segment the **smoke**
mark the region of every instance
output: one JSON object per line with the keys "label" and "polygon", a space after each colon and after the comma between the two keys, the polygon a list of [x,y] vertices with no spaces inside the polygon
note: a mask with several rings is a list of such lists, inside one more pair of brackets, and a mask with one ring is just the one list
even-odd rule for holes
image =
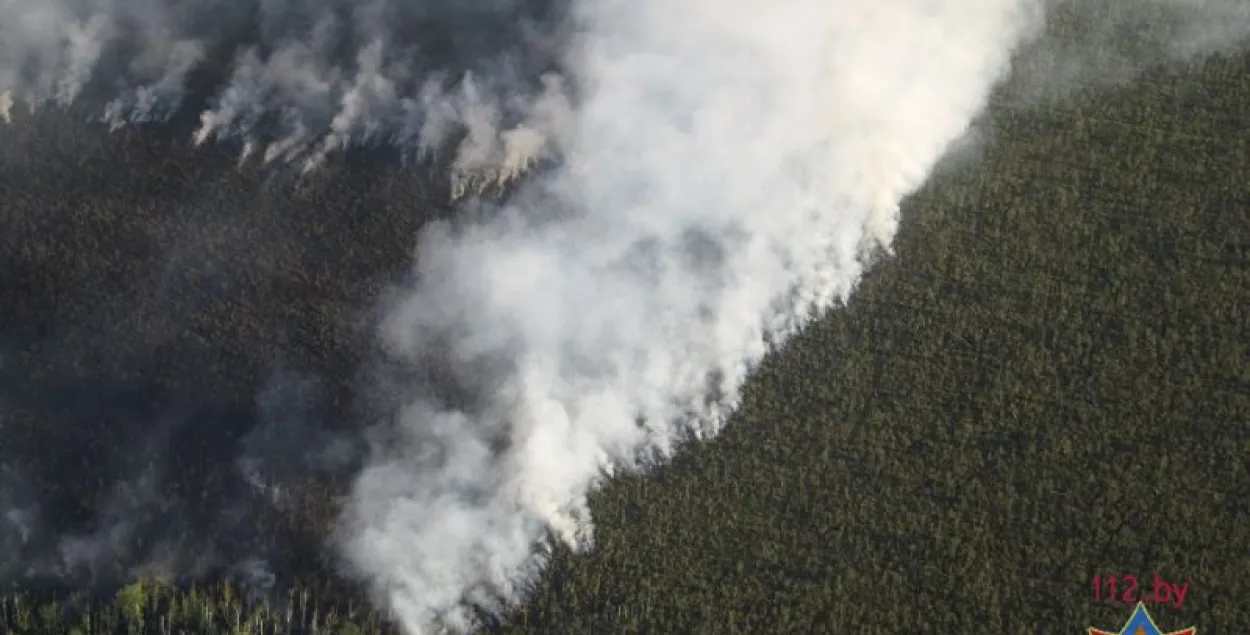
{"label": "smoke", "polygon": [[[594,544],[587,494],[616,469],[642,469],[671,455],[683,439],[712,436],[723,427],[749,374],[771,348],[849,296],[875,247],[888,247],[898,227],[898,207],[969,127],[1011,65],[1013,54],[1046,27],[1041,4],[998,0],[880,1],[585,0],[573,7],[577,31],[565,63],[582,87],[582,99],[562,144],[559,168],[532,181],[484,222],[432,226],[421,237],[413,283],[384,307],[380,345],[406,375],[395,380],[403,395],[356,484],[339,532],[347,559],[412,634],[471,629],[481,611],[497,612],[522,598],[542,570],[549,535],[577,550]],[[1168,32],[1166,54],[1191,56],[1244,31],[1202,41],[1183,28],[1184,46]]]}
{"label": "smoke", "polygon": [[1233,54],[1243,50],[1250,41],[1250,4],[1236,0],[1054,0],[1048,5],[1047,37],[1035,38],[1025,46],[1012,78],[1011,100],[1025,106],[1057,102],[1083,89],[1103,90],[1131,82],[1146,72],[1170,68],[1185,68],[1210,56]]}
{"label": "smoke", "polygon": [[299,162],[305,170],[316,168],[332,152],[354,146],[393,145],[410,157],[428,158],[449,150],[456,191],[510,179],[547,156],[550,142],[566,122],[569,96],[553,61],[562,37],[562,22],[550,16],[560,8],[554,1],[466,0],[461,2],[370,0],[3,0],[0,8],[7,17],[0,25],[0,119],[12,122],[14,106],[68,105],[85,98],[102,101],[98,116],[112,126],[169,121],[184,107],[201,108],[192,137],[197,145],[213,139],[238,142],[242,159],[257,155],[265,161]]}
{"label": "smoke", "polygon": [[1034,6],[1010,2],[840,2],[797,0],[769,4],[720,0],[595,0],[574,7],[579,36],[570,44],[567,65],[586,86],[556,170],[532,181],[484,222],[430,227],[421,238],[413,284],[386,306],[381,323],[381,347],[408,376],[394,380],[404,395],[353,490],[340,533],[345,556],[414,635],[439,626],[459,632],[472,628],[477,610],[495,611],[518,600],[541,570],[547,533],[579,550],[594,541],[586,494],[615,469],[637,469],[669,456],[684,438],[712,436],[723,426],[749,373],[771,347],[852,292],[874,247],[889,245],[898,225],[898,206],[965,130],[1007,71],[1013,49],[1039,22]]}
{"label": "smoke", "polygon": [[[770,350],[850,295],[874,254],[888,249],[899,224],[899,205],[961,140],[1011,67],[1034,69],[1024,82],[1051,96],[1072,81],[1118,82],[1164,60],[1190,61],[1243,45],[1250,22],[1242,5],[1227,1],[841,0],[577,0],[566,6],[485,0],[466,2],[0,0],[9,19],[0,24],[0,113],[19,124],[15,111],[99,99],[99,117],[114,127],[173,119],[187,107],[198,113],[191,140],[237,142],[241,154],[317,167],[331,153],[354,145],[389,144],[420,158],[446,151],[456,196],[529,173],[502,204],[467,200],[460,216],[424,228],[409,281],[390,290],[378,307],[377,361],[362,370],[367,408],[381,420],[368,431],[369,455],[343,507],[333,541],[348,572],[364,581],[411,635],[472,629],[480,612],[500,612],[520,601],[541,573],[553,539],[580,550],[594,546],[587,495],[616,470],[642,470],[670,456],[684,440],[714,436],[724,425],[750,372]],[[280,506],[295,471],[350,463],[351,448],[328,438],[312,444],[329,449],[284,455],[284,439],[306,436],[306,413],[261,394],[271,428],[247,440],[236,467],[255,494]],[[139,461],[103,508],[109,533],[62,545],[65,559],[93,562],[127,544],[135,500],[151,499],[158,469]],[[8,542],[26,540],[38,511],[19,479],[0,473]],[[295,378],[284,390],[316,394],[316,382]],[[1044,35],[1057,27],[1079,32],[1061,45]],[[1125,27],[1140,36],[1119,49]]]}
{"label": "smoke", "polygon": [[[48,396],[29,389],[25,403],[14,404],[0,423],[0,437],[6,444],[0,452],[0,580],[19,579],[39,584],[57,580],[95,586],[146,576],[181,582],[224,573],[252,587],[272,587],[267,568],[295,556],[289,545],[275,545],[283,521],[302,512],[311,487],[346,469],[356,457],[352,445],[320,425],[315,410],[315,382],[288,371],[275,371],[262,394],[255,418],[219,407],[192,411],[189,406],[166,408],[144,406],[141,401],[168,398],[168,393],[152,389],[128,390],[60,385],[54,388],[64,411],[49,413]],[[247,426],[236,445],[227,441],[234,430]],[[48,426],[49,430],[34,430],[32,423]],[[69,432],[80,439],[56,438]],[[233,464],[227,456],[237,450]]]}

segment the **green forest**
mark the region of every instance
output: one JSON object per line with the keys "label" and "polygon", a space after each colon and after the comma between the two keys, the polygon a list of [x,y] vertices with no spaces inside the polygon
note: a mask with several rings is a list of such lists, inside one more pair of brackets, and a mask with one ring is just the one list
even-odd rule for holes
{"label": "green forest", "polygon": [[[488,630],[512,635],[574,633],[732,635],[815,633],[1085,633],[1088,627],[1119,629],[1133,604],[1095,597],[1094,576],[1129,575],[1188,583],[1184,604],[1146,602],[1163,632],[1196,625],[1201,633],[1233,635],[1250,631],[1250,253],[1250,58],[1228,56],[1185,71],[1155,72],[1119,87],[1078,90],[1057,103],[1020,105],[1002,90],[977,127],[976,143],[951,156],[906,204],[894,254],[877,262],[852,298],[769,356],[747,387],[742,405],[721,437],[685,448],[676,460],[650,474],[620,476],[592,498],[598,536],[590,554],[559,551],[529,603]],[[247,342],[278,340],[266,325],[280,317],[298,326],[293,340],[311,365],[326,369],[351,366],[354,332],[343,327],[381,286],[387,271],[410,259],[412,230],[447,210],[438,187],[403,170],[338,164],[313,185],[277,185],[260,171],[235,170],[226,155],[134,131],[92,133],[50,118],[5,135],[40,135],[51,144],[97,140],[70,165],[52,151],[0,199],[6,233],[23,236],[24,310],[61,319],[116,310],[148,291],[127,269],[147,256],[124,251],[159,215],[155,201],[185,199],[192,181],[215,189],[207,209],[257,218],[255,261],[266,276],[226,305],[196,308],[193,329],[213,343],[202,356],[166,359],[171,389],[226,395],[252,387],[203,377],[253,363],[227,352]],[[0,594],[0,632],[22,635],[326,634],[357,635],[395,632],[362,595],[312,566],[276,597],[255,602],[227,583],[176,584],[149,578],[101,589],[13,586]],[[281,521],[316,550],[332,511],[330,482]],[[118,346],[131,330],[172,329],[154,312],[128,307]],[[413,201],[427,201],[427,216],[408,213]]]}

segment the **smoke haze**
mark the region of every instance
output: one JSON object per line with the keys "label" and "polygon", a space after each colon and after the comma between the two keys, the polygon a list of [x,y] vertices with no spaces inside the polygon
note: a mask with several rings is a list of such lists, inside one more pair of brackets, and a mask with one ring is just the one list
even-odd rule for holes
{"label": "smoke haze", "polygon": [[[518,603],[541,573],[552,538],[580,550],[594,545],[587,495],[615,470],[642,469],[669,456],[684,439],[714,436],[724,425],[750,372],[773,347],[850,295],[875,252],[888,249],[899,224],[899,206],[964,135],[1023,50],[1031,73],[1018,81],[1037,98],[1060,95],[1068,84],[1122,82],[1153,63],[1192,61],[1245,44],[1250,18],[1242,4],[1224,0],[1127,2],[995,0],[781,0],[584,0],[538,6],[504,0],[461,2],[281,2],[0,0],[11,19],[0,22],[0,113],[20,127],[19,106],[31,109],[95,99],[101,119],[114,126],[165,121],[187,106],[198,109],[193,142],[235,141],[241,154],[317,167],[332,152],[356,145],[393,145],[410,157],[445,156],[455,198],[528,172],[502,204],[467,199],[458,217],[425,225],[416,242],[417,259],[407,282],[391,287],[377,305],[375,353],[361,369],[361,408],[378,418],[331,540],[346,570],[364,583],[411,635],[472,629],[479,611],[498,612]],[[245,443],[250,453],[236,460],[244,476],[303,470],[318,459],[340,469],[356,460],[352,442],[302,431],[308,413],[263,392],[268,428]],[[33,502],[16,486],[1,490],[0,548],[24,542]],[[1047,11],[1087,30],[1073,44],[1047,39]],[[145,499],[150,466],[135,464],[120,501]],[[133,515],[124,503],[106,503],[101,512],[123,539]],[[282,438],[315,437],[324,449],[285,457]],[[316,392],[316,383],[296,376],[283,384],[287,392]],[[1123,28],[1141,34],[1127,49],[1110,46]],[[270,498],[281,495],[259,478],[244,479]],[[69,544],[87,559],[95,542]],[[212,86],[195,98],[196,81]]]}
{"label": "smoke haze", "polygon": [[1054,0],[1048,4],[1047,37],[1034,38],[1024,46],[1013,75],[1010,99],[1026,106],[1060,100],[1081,89],[1106,89],[1132,81],[1148,70],[1172,67],[1181,69],[1212,55],[1231,54],[1244,49],[1250,40],[1250,5],[1236,0]]}
{"label": "smoke haze", "polygon": [[353,145],[392,144],[417,157],[449,150],[457,177],[470,181],[508,179],[543,157],[548,138],[557,132],[567,112],[567,96],[554,64],[563,22],[553,17],[558,0],[523,3],[519,0],[471,0],[463,2],[211,0],[174,1],[116,0],[64,1],[5,0],[0,28],[0,119],[11,120],[13,106],[67,105],[84,96],[103,101],[99,116],[111,125],[168,121],[186,102],[199,109],[197,86],[207,84],[207,106],[200,112],[193,138],[197,144],[211,139],[237,141],[244,157],[301,162],[306,169],[318,166],[327,153]]}

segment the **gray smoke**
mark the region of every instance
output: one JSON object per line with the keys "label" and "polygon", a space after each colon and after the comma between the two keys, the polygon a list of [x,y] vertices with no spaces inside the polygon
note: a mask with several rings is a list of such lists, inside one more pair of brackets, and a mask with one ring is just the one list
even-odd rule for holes
{"label": "gray smoke", "polygon": [[[341,473],[357,458],[353,443],[325,429],[311,405],[317,401],[315,382],[294,372],[277,370],[264,388],[255,420],[225,408],[192,411],[189,406],[167,409],[144,407],[138,401],[168,397],[157,390],[123,390],[111,395],[65,385],[56,388],[62,407],[48,406],[47,386],[28,391],[26,404],[15,404],[0,413],[0,485],[0,581],[65,582],[109,585],[141,575],[182,582],[212,575],[230,575],[250,586],[273,587],[265,575],[274,558],[290,556],[266,533],[307,503],[309,488],[326,475]],[[228,443],[232,428],[241,430],[238,444]],[[51,429],[31,430],[32,421]],[[233,464],[220,462],[235,451]],[[31,420],[13,421],[18,414]]]}
{"label": "gray smoke", "polygon": [[[498,613],[517,603],[540,574],[552,539],[582,550],[594,544],[587,495],[614,471],[642,469],[668,457],[684,439],[714,436],[724,425],[750,372],[771,349],[850,295],[874,252],[889,248],[899,223],[899,205],[966,134],[1019,53],[1040,96],[1057,95],[1071,81],[1115,84],[1161,62],[1193,60],[1243,45],[1248,31],[1245,9],[1229,1],[829,0],[574,0],[567,6],[539,8],[504,2],[167,2],[7,0],[0,30],[0,89],[11,103],[37,107],[100,92],[102,117],[117,125],[169,118],[184,104],[197,71],[215,77],[194,140],[238,139],[243,152],[315,166],[331,152],[355,144],[386,143],[420,155],[450,147],[457,193],[476,179],[510,179],[542,160],[551,161],[499,206],[469,200],[462,218],[429,226],[419,237],[411,283],[392,289],[379,307],[378,362],[364,371],[380,421],[369,433],[370,454],[343,509],[335,540],[348,571],[362,580],[411,635],[472,629],[477,608]],[[280,501],[259,463],[242,461],[252,487]],[[20,532],[27,508],[15,498],[4,519]],[[1043,35],[1056,28],[1078,34],[1060,43]]]}
{"label": "gray smoke", "polygon": [[[315,167],[331,152],[353,146],[393,145],[418,158],[448,151],[457,190],[511,178],[546,156],[551,139],[567,121],[570,97],[553,61],[563,34],[556,1],[468,0],[458,2],[381,0],[3,0],[0,9],[0,119],[11,121],[14,106],[67,105],[84,98],[101,100],[100,118],[112,125],[169,121],[184,105],[200,109],[194,141],[229,140],[240,142],[243,157],[300,162],[306,170]],[[196,84],[209,84],[207,95],[195,95]]]}

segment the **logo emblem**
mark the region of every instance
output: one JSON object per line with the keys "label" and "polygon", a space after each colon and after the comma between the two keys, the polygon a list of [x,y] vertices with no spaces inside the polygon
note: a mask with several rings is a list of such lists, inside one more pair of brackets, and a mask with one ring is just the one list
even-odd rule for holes
{"label": "logo emblem", "polygon": [[1091,627],[1088,630],[1088,635],[1197,635],[1197,628],[1193,627],[1165,633],[1158,628],[1149,614],[1144,603],[1139,602],[1126,624],[1118,631],[1106,631]]}

